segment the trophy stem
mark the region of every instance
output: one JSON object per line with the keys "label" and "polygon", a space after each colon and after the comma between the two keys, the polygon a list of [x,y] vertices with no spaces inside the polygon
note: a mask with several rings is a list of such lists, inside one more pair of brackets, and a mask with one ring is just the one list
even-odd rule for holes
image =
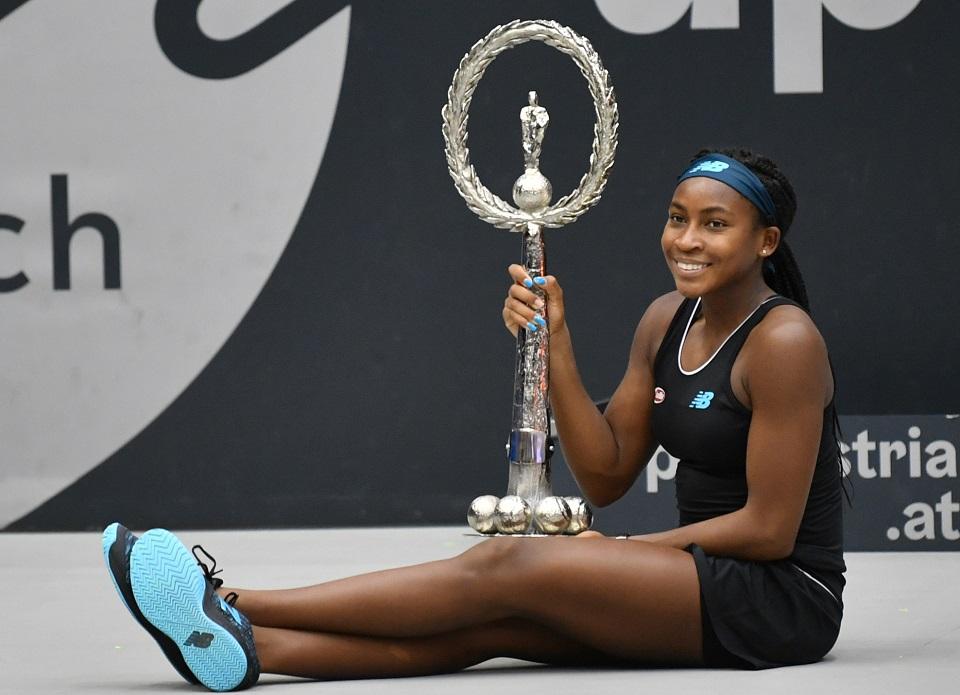
{"label": "trophy stem", "polygon": [[[536,331],[520,330],[517,334],[514,391],[509,456],[509,471],[508,494],[522,497],[534,508],[543,498],[552,496],[551,478],[547,447],[549,420],[548,400],[549,374],[549,331],[545,328]],[[531,279],[545,274],[545,248],[541,226],[529,222],[522,234],[522,263]],[[536,283],[532,289],[539,297],[544,298],[543,290]],[[545,305],[541,312],[546,321],[548,316]]]}

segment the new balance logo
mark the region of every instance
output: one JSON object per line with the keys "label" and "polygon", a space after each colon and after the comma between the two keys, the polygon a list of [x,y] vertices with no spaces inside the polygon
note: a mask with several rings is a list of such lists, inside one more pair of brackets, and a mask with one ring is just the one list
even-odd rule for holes
{"label": "new balance logo", "polygon": [[689,406],[690,408],[703,409],[708,409],[714,396],[714,392],[710,391],[699,391],[695,397],[692,400]]}
{"label": "new balance logo", "polygon": [[730,166],[728,163],[715,160],[710,160],[701,163],[689,170],[688,173],[693,173],[699,171],[706,171],[716,173],[722,172]]}
{"label": "new balance logo", "polygon": [[184,646],[192,646],[204,649],[208,648],[214,639],[214,635],[209,633],[193,631],[184,643]]}

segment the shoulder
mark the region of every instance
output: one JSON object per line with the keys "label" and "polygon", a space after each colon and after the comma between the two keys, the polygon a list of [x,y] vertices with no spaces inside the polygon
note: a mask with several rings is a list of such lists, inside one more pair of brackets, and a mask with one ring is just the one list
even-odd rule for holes
{"label": "shoulder", "polygon": [[646,322],[659,325],[663,324],[664,331],[666,329],[679,307],[685,298],[677,291],[672,291],[654,299],[650,304],[644,314],[641,323]]}
{"label": "shoulder", "polygon": [[793,305],[786,304],[773,307],[751,332],[748,341],[751,352],[759,356],[764,355],[777,356],[781,359],[793,357],[798,358],[808,354],[825,360],[827,355],[826,344],[819,330],[809,315],[802,309]]}
{"label": "shoulder", "polygon": [[644,313],[636,329],[632,352],[636,355],[645,357],[651,364],[671,322],[683,301],[684,297],[678,291],[672,291],[653,300]]}
{"label": "shoulder", "polygon": [[810,316],[800,308],[792,305],[780,305],[772,308],[751,332],[744,346],[745,374],[751,398],[756,398],[758,390],[823,392],[829,397],[832,390],[828,353],[824,339]]}

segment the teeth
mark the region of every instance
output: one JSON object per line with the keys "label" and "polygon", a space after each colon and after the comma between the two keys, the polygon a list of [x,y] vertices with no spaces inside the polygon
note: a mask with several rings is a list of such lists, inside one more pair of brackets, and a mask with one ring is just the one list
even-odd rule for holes
{"label": "teeth", "polygon": [[686,271],[695,271],[704,268],[708,264],[696,264],[686,263],[678,261],[677,264],[680,269]]}

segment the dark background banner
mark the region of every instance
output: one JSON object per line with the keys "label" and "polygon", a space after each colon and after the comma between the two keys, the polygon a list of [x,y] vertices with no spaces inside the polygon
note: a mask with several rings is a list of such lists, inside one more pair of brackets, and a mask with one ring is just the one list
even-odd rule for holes
{"label": "dark background banner", "polygon": [[[958,175],[960,98],[952,83],[960,48],[948,30],[960,21],[960,4],[938,0],[877,2],[877,17],[850,15],[849,2],[808,2],[796,21],[787,22],[783,1],[728,3],[711,17],[705,4],[659,0],[617,15],[615,2],[566,1],[275,2],[275,12],[212,36],[202,2],[131,2],[128,22],[109,13],[109,2],[77,2],[89,23],[106,65],[146,65],[152,90],[180,84],[160,109],[206,103],[182,131],[211,128],[204,141],[224,137],[223,156],[180,143],[163,147],[178,173],[132,190],[139,176],[158,167],[147,158],[103,165],[95,142],[69,161],[10,135],[0,194],[0,279],[25,273],[30,285],[1,287],[9,355],[34,340],[56,360],[71,352],[70,342],[30,337],[52,302],[69,303],[64,315],[93,317],[78,327],[108,360],[112,344],[89,323],[122,308],[102,307],[103,297],[125,297],[128,311],[139,288],[152,287],[157,303],[139,306],[141,323],[175,310],[195,317],[199,326],[171,343],[155,361],[131,359],[116,370],[120,381],[153,371],[205,336],[199,308],[208,297],[243,294],[218,277],[252,262],[263,277],[182,385],[120,433],[100,436],[83,460],[72,461],[69,442],[173,382],[159,377],[102,406],[74,397],[80,387],[65,377],[53,399],[68,413],[40,405],[1,432],[15,447],[0,469],[2,485],[36,477],[45,493],[0,519],[8,530],[93,529],[117,518],[134,527],[258,527],[460,523],[472,496],[504,489],[514,344],[499,320],[508,264],[519,258],[519,238],[481,222],[462,204],[445,169],[439,114],[453,72],[465,51],[494,26],[518,18],[552,18],[590,38],[611,74],[621,113],[620,148],[601,204],[569,228],[548,233],[549,268],[563,283],[578,361],[587,389],[598,399],[611,394],[623,372],[634,327],[649,301],[672,288],[657,242],[676,173],[701,146],[747,145],[776,159],[799,191],[799,213],[789,236],[810,291],[813,314],[831,349],[848,445],[864,430],[875,442],[949,441],[953,455],[912,477],[910,459],[889,448],[890,476],[852,471],[857,494],[848,516],[851,549],[956,548],[956,423],[938,414],[960,411],[955,267],[960,245],[950,207]],[[488,68],[471,105],[469,146],[484,185],[505,198],[522,167],[518,113],[533,88],[552,115],[540,165],[559,195],[572,189],[588,165],[594,113],[586,85],[570,58],[541,44],[527,44],[502,55]],[[58,2],[0,3],[0,39],[10,38],[0,73],[9,102],[42,104],[60,89],[56,57],[77,29],[48,29]],[[106,251],[72,256],[74,278],[94,277],[82,290],[55,288],[50,258],[25,250],[39,238],[49,245],[55,174],[66,174],[71,197],[65,223],[94,210],[116,222],[121,243],[115,284],[103,282]],[[275,227],[282,232],[272,260],[251,251],[215,270],[170,277],[192,261],[152,257],[137,246],[140,238],[171,247],[190,230],[221,234],[206,262]],[[604,531],[661,528],[675,522],[668,479],[653,492],[639,488],[598,518]],[[205,201],[230,200],[221,223],[195,219],[178,186],[190,172],[238,150],[249,157],[219,173]],[[343,66],[338,92],[331,90],[329,137],[287,125],[326,75],[334,86]],[[254,198],[266,207],[296,183],[304,189],[286,227],[264,223],[240,234]],[[15,414],[43,368],[10,357],[0,379],[9,411]],[[119,138],[137,123],[114,110],[96,115],[127,153],[162,132],[164,125]],[[88,94],[133,105],[141,77],[105,87],[91,70]],[[264,79],[248,103],[205,121],[229,89]],[[322,58],[337,25],[347,31],[345,62]],[[305,149],[315,153],[312,183],[285,164]],[[180,216],[148,233],[153,201]],[[267,165],[278,167],[252,197],[243,186]],[[33,116],[13,108],[4,129],[25,127]],[[33,54],[10,46],[29,29]],[[303,81],[264,78],[282,66]],[[655,28],[655,8],[681,8]],[[70,122],[95,117],[76,105]],[[912,4],[896,21],[878,16]],[[150,40],[122,42],[126,28]],[[40,445],[65,437],[54,455]],[[131,356],[151,342],[131,340]]]}

